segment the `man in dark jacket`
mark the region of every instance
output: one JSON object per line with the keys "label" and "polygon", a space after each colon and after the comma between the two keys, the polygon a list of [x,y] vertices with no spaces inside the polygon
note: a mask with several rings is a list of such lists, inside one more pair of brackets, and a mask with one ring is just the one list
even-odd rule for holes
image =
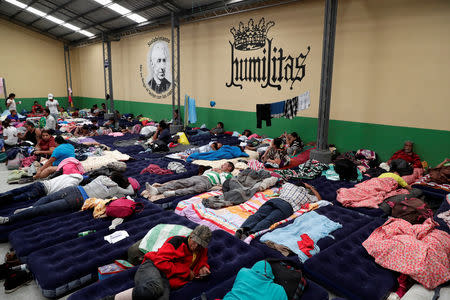
{"label": "man in dark jacket", "polygon": [[153,299],[164,300],[169,300],[170,289],[176,289],[181,287],[193,279],[204,277],[210,274],[210,268],[207,262],[207,247],[212,235],[211,231],[206,225],[198,225],[191,233],[188,237],[180,236],[175,236],[168,239],[161,247],[158,251],[148,252],[144,257],[144,261],[137,271],[135,277],[135,287],[131,289],[124,291],[115,296],[108,296],[103,300],[126,297],[135,300],[149,300]]}

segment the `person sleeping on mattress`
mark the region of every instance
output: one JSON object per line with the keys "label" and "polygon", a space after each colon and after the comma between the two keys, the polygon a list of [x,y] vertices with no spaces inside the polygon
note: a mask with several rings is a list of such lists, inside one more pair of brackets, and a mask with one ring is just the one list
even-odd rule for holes
{"label": "person sleeping on mattress", "polygon": [[85,186],[73,186],[67,187],[41,198],[33,204],[33,206],[17,210],[11,216],[0,217],[0,224],[6,224],[28,219],[43,215],[47,215],[58,212],[71,211],[76,211],[81,209],[86,199],[91,198],[108,199],[114,197],[120,198],[129,195],[133,195],[138,188],[133,178],[125,179],[119,172],[113,172],[110,177],[101,175]]}
{"label": "person sleeping on mattress", "polygon": [[276,138],[272,141],[271,145],[266,151],[261,158],[261,162],[263,162],[266,167],[273,168],[280,168],[289,164],[290,160],[290,158],[287,153],[285,149],[282,146],[282,139],[278,138]]}
{"label": "person sleeping on mattress", "polygon": [[272,224],[287,218],[302,207],[305,203],[313,203],[321,200],[321,197],[315,188],[308,184],[298,181],[297,185],[290,183],[286,183],[282,185],[279,197],[271,199],[262,205],[255,214],[251,215],[241,226],[235,233],[235,237],[245,240],[250,235],[265,229],[269,228]]}
{"label": "person sleeping on mattress", "polygon": [[231,173],[235,168],[233,162],[227,162],[222,165],[220,169],[215,168],[206,171],[201,175],[170,181],[163,184],[156,183],[152,185],[146,183],[146,190],[141,195],[145,197],[150,196],[156,196],[161,194],[165,197],[180,196],[191,194],[199,194],[207,191],[216,185],[222,185],[225,180],[232,177]]}
{"label": "person sleeping on mattress", "polygon": [[179,288],[191,281],[195,279],[201,279],[207,276],[211,273],[207,260],[208,259],[207,248],[212,236],[211,230],[206,225],[198,225],[191,233],[188,237],[182,236],[178,236],[170,237],[157,251],[145,253],[143,262],[138,269],[134,278],[135,282],[135,286],[118,294],[105,297],[101,300],[124,299],[142,300],[147,299],[169,300],[170,290]]}

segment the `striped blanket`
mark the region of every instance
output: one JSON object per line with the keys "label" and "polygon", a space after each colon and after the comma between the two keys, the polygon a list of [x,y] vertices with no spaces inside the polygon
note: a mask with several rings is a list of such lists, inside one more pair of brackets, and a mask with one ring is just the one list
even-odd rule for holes
{"label": "striped blanket", "polygon": [[278,188],[273,188],[265,191],[256,193],[251,199],[242,204],[216,210],[204,207],[202,203],[202,199],[223,194],[221,192],[215,191],[202,194],[179,203],[175,210],[176,214],[187,217],[190,220],[196,223],[208,226],[212,230],[221,229],[233,235],[236,231],[249,216],[253,214],[266,202],[270,199],[278,196]]}
{"label": "striped blanket", "polygon": [[450,184],[440,184],[430,181],[430,176],[429,174],[420,178],[411,185],[422,185],[431,187],[436,189],[440,189],[445,191],[450,192]]}
{"label": "striped blanket", "polygon": [[139,245],[139,249],[144,253],[153,251],[157,251],[164,243],[168,238],[175,236],[188,236],[192,231],[192,229],[181,225],[171,224],[159,224],[149,230],[149,231],[142,240]]}

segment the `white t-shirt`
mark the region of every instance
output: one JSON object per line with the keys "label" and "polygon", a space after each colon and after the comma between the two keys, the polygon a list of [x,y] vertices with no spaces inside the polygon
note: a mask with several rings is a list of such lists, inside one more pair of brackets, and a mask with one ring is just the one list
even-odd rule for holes
{"label": "white t-shirt", "polygon": [[79,174],[68,174],[64,175],[61,175],[49,180],[46,180],[42,181],[43,184],[47,192],[47,194],[55,193],[67,187],[77,186],[83,180],[83,176]]}
{"label": "white t-shirt", "polygon": [[4,128],[3,132],[3,136],[8,139],[6,139],[4,140],[5,144],[12,146],[12,145],[16,145],[18,140],[18,132],[16,128],[12,126],[8,126],[10,127]]}
{"label": "white t-shirt", "polygon": [[50,111],[51,114],[59,114],[58,108],[59,102],[55,99],[53,99],[53,101],[48,100],[47,102],[46,100],[46,107],[48,107]]}
{"label": "white t-shirt", "polygon": [[49,130],[51,129],[56,130],[56,122],[55,118],[51,115],[48,115],[46,119],[46,126],[44,128]]}
{"label": "white t-shirt", "polygon": [[13,99],[7,99],[7,104],[10,104],[8,108],[10,110],[8,111],[16,110],[17,112],[16,103],[14,99]]}

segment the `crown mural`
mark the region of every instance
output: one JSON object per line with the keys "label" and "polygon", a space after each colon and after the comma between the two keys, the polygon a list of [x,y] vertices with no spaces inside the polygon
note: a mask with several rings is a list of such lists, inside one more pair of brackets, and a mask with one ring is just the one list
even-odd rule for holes
{"label": "crown mural", "polygon": [[241,21],[239,24],[239,28],[237,29],[233,27],[230,30],[234,38],[234,46],[237,50],[246,51],[254,50],[259,49],[265,46],[268,30],[276,24],[272,21],[265,23],[265,19],[263,17],[256,26],[253,19],[249,19],[248,26],[245,26]]}

